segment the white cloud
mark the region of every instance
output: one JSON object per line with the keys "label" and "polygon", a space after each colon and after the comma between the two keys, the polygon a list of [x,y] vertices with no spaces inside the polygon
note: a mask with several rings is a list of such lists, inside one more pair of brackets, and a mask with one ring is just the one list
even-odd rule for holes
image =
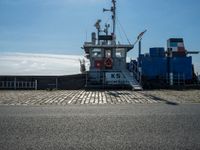
{"label": "white cloud", "polygon": [[76,74],[80,73],[80,70],[79,59],[83,59],[83,56],[67,55],[59,55],[45,54],[17,53],[1,53],[0,56],[0,75],[65,75]]}

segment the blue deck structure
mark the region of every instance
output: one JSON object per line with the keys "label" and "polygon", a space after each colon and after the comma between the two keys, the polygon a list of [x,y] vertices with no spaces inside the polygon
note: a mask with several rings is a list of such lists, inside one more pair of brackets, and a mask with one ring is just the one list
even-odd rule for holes
{"label": "blue deck structure", "polygon": [[143,84],[147,84],[143,82],[153,81],[154,83],[159,82],[163,84],[174,86],[172,85],[182,85],[188,83],[192,83],[194,80],[195,76],[194,71],[194,67],[192,63],[192,56],[188,56],[188,54],[198,54],[198,52],[191,52],[186,50],[184,44],[184,42],[182,38],[172,38],[167,41],[167,50],[166,50],[162,47],[157,47],[151,48],[149,49],[149,53],[145,54],[139,54],[138,60],[136,62],[135,60],[131,62],[128,69],[134,72],[134,70],[138,71],[140,73]]}
{"label": "blue deck structure", "polygon": [[160,57],[156,57],[146,56],[140,59],[141,62],[142,74],[145,78],[150,79],[154,79],[160,76],[165,76],[167,73],[167,58]]}

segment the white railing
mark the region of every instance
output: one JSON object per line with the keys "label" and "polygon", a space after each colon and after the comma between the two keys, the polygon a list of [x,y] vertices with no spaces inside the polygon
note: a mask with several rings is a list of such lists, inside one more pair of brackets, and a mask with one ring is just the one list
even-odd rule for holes
{"label": "white railing", "polygon": [[19,89],[33,89],[37,90],[37,80],[33,81],[0,81],[0,89],[16,89],[14,90]]}

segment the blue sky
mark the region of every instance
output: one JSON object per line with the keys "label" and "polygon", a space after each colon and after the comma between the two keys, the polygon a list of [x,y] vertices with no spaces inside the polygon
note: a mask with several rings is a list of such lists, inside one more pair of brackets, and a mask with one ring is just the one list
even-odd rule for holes
{"label": "blue sky", "polygon": [[[108,20],[110,14],[101,12],[103,7],[110,8],[110,0],[0,0],[0,52],[15,52],[38,53],[64,54],[83,55],[83,50],[80,48],[85,40],[90,38],[90,32],[95,31],[94,24],[98,18]],[[148,31],[143,40],[143,51],[147,52],[149,47],[162,46],[166,46],[166,40],[171,37],[184,37],[187,50],[200,50],[200,11],[200,0],[118,0],[117,5],[118,9],[117,11],[119,19],[129,38],[133,42],[138,34],[146,28]],[[128,55],[131,57],[136,57],[137,51],[137,47]],[[198,64],[200,60],[200,55],[194,57],[194,61]],[[123,34],[118,40],[126,42],[126,38]],[[119,26],[117,32],[118,34],[122,31]]]}

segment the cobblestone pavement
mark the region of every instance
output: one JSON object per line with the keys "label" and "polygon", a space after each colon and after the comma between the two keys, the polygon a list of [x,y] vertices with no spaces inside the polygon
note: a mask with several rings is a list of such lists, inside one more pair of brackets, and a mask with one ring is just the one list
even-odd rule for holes
{"label": "cobblestone pavement", "polygon": [[161,101],[153,99],[152,98],[145,95],[143,93],[131,91],[93,91],[75,90],[71,90],[69,91],[0,91],[0,105],[59,105],[82,104],[134,104],[144,104],[157,103],[161,102]]}

